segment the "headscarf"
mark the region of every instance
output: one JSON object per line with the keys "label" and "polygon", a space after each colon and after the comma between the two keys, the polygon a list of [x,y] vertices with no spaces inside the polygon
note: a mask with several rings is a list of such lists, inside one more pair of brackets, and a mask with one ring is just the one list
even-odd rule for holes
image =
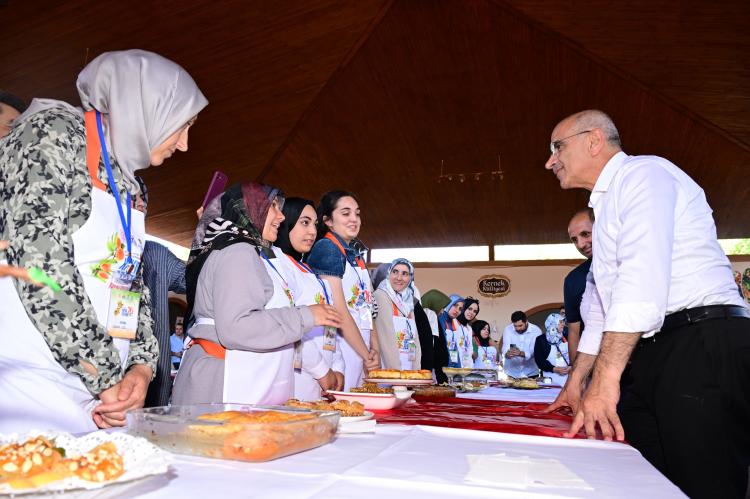
{"label": "headscarf", "polygon": [[[408,259],[398,258],[392,261],[388,268],[387,277],[380,282],[377,289],[382,289],[387,293],[391,300],[405,317],[409,317],[414,309],[414,290],[412,286],[414,278],[414,271],[412,263]],[[400,264],[407,265],[410,275],[410,280],[407,286],[400,292],[396,292],[392,286],[389,277],[394,267]],[[382,264],[378,269],[383,266]]]}
{"label": "headscarf", "polygon": [[275,258],[271,243],[262,238],[262,233],[273,198],[278,198],[278,204],[283,209],[284,195],[283,190],[251,181],[231,185],[222,195],[214,198],[205,209],[199,222],[192,244],[185,273],[188,305],[185,317],[188,324],[191,319],[198,279],[203,266],[212,252],[237,243],[245,243],[253,245],[258,253],[262,253],[268,258]]}
{"label": "headscarf", "polygon": [[140,191],[144,201],[144,217],[147,213],[149,200],[148,202],[148,191],[144,181],[140,176],[134,176],[134,178],[139,185]]}
{"label": "headscarf", "polygon": [[454,294],[449,296],[450,302],[444,307],[444,311],[439,317],[442,324],[449,324],[453,321],[448,314],[449,310],[458,302],[461,302],[465,300],[461,296]]}
{"label": "headscarf", "polygon": [[477,339],[479,344],[483,347],[487,347],[492,346],[489,341],[489,335],[488,338],[484,338],[481,336],[481,332],[485,327],[489,327],[489,325],[486,321],[480,320],[475,320],[471,325],[472,330],[474,335]]}
{"label": "headscarf", "polygon": [[286,219],[281,222],[275,246],[282,250],[285,254],[290,256],[297,261],[302,261],[304,255],[294,249],[290,239],[289,234],[297,224],[302,212],[306,206],[311,206],[315,211],[315,207],[312,201],[297,197],[286,198],[284,202],[282,211]]}
{"label": "headscarf", "polygon": [[79,75],[76,85],[82,102],[83,110],[61,101],[49,99],[34,99],[28,109],[13,122],[16,127],[31,115],[53,108],[65,109],[83,117],[83,111],[98,110],[102,115],[103,130],[108,151],[116,160],[122,171],[125,189],[132,194],[137,194],[139,186],[134,177],[134,171],[150,167],[151,151],[176,132],[208,104],[195,82],[183,68],[171,61],[154,53],[140,50],[129,50],[104,53],[92,60]]}
{"label": "headscarf", "polygon": [[423,308],[432,310],[435,314],[439,314],[450,302],[450,298],[439,290],[434,289],[427,292],[422,296],[421,303]]}
{"label": "headscarf", "polygon": [[457,321],[464,326],[468,326],[469,320],[464,316],[465,312],[471,304],[477,304],[477,317],[479,312],[479,301],[469,296],[464,301],[464,307],[462,313],[458,316]]}
{"label": "headscarf", "polygon": [[546,337],[549,344],[554,345],[558,344],[562,341],[563,333],[558,331],[558,326],[560,323],[564,323],[564,318],[560,314],[554,313],[549,315],[545,322],[546,332]]}

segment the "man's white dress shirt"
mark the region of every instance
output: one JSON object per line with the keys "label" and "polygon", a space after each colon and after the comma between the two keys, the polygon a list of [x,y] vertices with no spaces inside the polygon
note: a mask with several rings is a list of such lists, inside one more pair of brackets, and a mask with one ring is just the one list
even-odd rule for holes
{"label": "man's white dress shirt", "polygon": [[505,328],[503,335],[503,345],[502,352],[505,357],[511,344],[515,344],[519,349],[525,353],[525,358],[520,356],[508,359],[506,356],[504,367],[504,372],[515,378],[535,376],[539,375],[539,370],[534,359],[534,347],[536,338],[543,333],[541,329],[530,322],[525,333],[519,335],[512,323]]}
{"label": "man's white dress shirt", "polygon": [[590,197],[590,206],[594,209],[596,220],[593,230],[593,260],[581,306],[585,329],[577,351],[597,355],[604,331],[640,333],[647,338],[659,331],[666,315],[688,308],[723,304],[745,306],[744,300],[738,294],[730,263],[718,243],[714,221],[703,191],[691,178],[671,162],[657,156],[630,156],[621,151],[611,158],[599,176]]}

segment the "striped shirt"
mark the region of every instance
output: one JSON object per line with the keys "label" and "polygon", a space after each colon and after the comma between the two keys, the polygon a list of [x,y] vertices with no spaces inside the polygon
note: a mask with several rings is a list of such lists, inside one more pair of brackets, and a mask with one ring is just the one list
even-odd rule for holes
{"label": "striped shirt", "polygon": [[185,275],[186,264],[180,260],[166,247],[152,241],[146,241],[143,259],[143,277],[145,285],[149,288],[151,295],[152,316],[154,321],[154,333],[159,343],[159,358],[157,364],[157,374],[149,386],[144,407],[166,406],[169,402],[171,391],[171,371],[172,367],[170,338],[171,334],[171,326],[169,322],[169,313],[168,292],[172,291],[179,294],[186,294]]}

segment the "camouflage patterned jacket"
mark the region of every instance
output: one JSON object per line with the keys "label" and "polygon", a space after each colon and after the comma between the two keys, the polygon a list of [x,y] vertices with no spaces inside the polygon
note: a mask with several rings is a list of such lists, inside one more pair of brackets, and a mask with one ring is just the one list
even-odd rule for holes
{"label": "camouflage patterned jacket", "polygon": [[[94,395],[122,381],[122,368],[117,350],[105,328],[100,325],[85,290],[81,275],[75,266],[72,234],[86,222],[91,212],[92,181],[87,169],[85,123],[81,117],[63,109],[51,109],[32,116],[0,141],[0,239],[10,242],[4,256],[0,251],[0,260],[7,259],[9,264],[24,267],[37,266],[47,273],[61,285],[62,292],[55,294],[47,287],[39,288],[24,281],[14,280],[21,300],[32,322],[44,337],[55,359],[69,372],[78,375]],[[146,288],[141,298],[138,333],[131,343],[126,369],[135,364],[145,364],[155,372],[159,346],[153,334],[149,293]],[[105,164],[101,159],[98,175],[111,195]],[[85,371],[79,359],[93,364],[99,374],[98,378]],[[122,175],[114,158],[110,157],[115,182],[120,182]]]}

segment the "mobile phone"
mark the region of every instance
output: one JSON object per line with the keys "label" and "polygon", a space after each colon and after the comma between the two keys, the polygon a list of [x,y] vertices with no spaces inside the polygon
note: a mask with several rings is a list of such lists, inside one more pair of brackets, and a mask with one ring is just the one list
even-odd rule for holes
{"label": "mobile phone", "polygon": [[517,348],[516,344],[510,344],[510,349],[515,349]]}
{"label": "mobile phone", "polygon": [[224,174],[216,170],[207,193],[202,204],[203,209],[217,196],[221,194],[224,190],[228,177]]}

